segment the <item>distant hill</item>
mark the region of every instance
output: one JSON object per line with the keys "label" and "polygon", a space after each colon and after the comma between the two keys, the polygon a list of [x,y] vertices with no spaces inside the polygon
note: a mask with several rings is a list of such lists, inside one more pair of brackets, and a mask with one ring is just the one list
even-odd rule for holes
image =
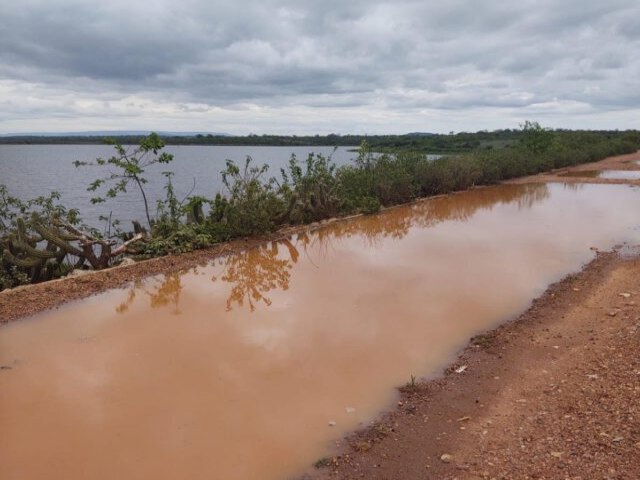
{"label": "distant hill", "polygon": [[[138,130],[132,131],[118,130],[112,131],[94,131],[72,132],[30,132],[16,133],[0,134],[0,137],[111,137],[134,136],[143,136],[151,134],[152,130]],[[226,133],[210,132],[181,132],[157,131],[155,132],[164,137],[195,137],[199,135],[230,136]]]}

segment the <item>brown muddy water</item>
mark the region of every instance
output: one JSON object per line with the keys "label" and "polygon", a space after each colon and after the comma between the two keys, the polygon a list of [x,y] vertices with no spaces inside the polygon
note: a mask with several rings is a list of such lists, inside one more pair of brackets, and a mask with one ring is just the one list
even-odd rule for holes
{"label": "brown muddy water", "polygon": [[416,376],[437,375],[471,336],[516,316],[552,282],[577,269],[594,255],[590,247],[605,249],[623,241],[640,242],[639,218],[640,190],[626,185],[508,185],[469,192],[390,210],[382,214],[335,223],[318,231],[230,256],[187,272],[153,278],[125,289],[112,291],[0,328],[0,393],[0,478],[5,480],[58,479],[290,479],[330,452],[333,444],[347,432],[366,424],[396,399],[396,388]]}
{"label": "brown muddy water", "polygon": [[559,175],[562,177],[595,178],[625,180],[635,180],[640,179],[640,170],[584,170],[582,171],[572,171]]}

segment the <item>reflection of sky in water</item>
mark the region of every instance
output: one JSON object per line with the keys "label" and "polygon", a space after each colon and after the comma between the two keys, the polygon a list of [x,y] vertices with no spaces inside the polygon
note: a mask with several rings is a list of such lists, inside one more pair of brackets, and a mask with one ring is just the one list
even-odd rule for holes
{"label": "reflection of sky in water", "polygon": [[633,180],[640,179],[640,170],[584,170],[580,171],[575,171],[567,172],[559,176],[566,177],[589,178],[615,179],[624,180]]}
{"label": "reflection of sky in water", "polygon": [[[99,478],[98,472],[109,472],[109,477],[166,479],[205,476],[229,479],[287,478],[325,454],[328,443],[372,417],[394,399],[394,388],[415,375],[430,375],[442,368],[469,337],[521,312],[546,286],[593,257],[592,246],[605,249],[623,240],[639,240],[637,210],[628,207],[640,201],[640,190],[626,186],[553,184],[486,188],[389,210],[383,214],[336,222],[321,229],[213,261],[191,271],[155,277],[126,289],[113,291],[0,329],[0,364],[20,360],[16,368],[0,375],[0,404],[0,461],[11,472],[21,468],[25,478]],[[337,428],[327,428],[329,419],[338,422]],[[355,413],[346,413],[346,406],[357,408]],[[39,462],[30,462],[37,449]]]}

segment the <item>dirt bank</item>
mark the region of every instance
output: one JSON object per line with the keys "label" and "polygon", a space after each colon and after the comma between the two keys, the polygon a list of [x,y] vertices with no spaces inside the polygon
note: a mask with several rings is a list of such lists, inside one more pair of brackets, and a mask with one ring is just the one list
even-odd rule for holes
{"label": "dirt bank", "polygon": [[320,462],[324,466],[302,477],[309,479],[419,479],[527,478],[548,479],[640,479],[640,344],[640,259],[623,259],[612,253],[601,254],[581,272],[553,285],[519,318],[487,334],[474,338],[443,378],[403,388],[399,406],[373,426],[346,439],[347,446],[334,457]]}

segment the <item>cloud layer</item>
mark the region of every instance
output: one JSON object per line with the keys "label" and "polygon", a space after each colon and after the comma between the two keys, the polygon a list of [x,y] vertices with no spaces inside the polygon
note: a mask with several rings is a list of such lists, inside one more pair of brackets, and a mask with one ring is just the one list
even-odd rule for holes
{"label": "cloud layer", "polygon": [[571,128],[640,128],[640,55],[640,5],[636,0],[474,1],[312,1],[244,0],[240,2],[196,0],[143,2],[67,0],[4,0],[0,8],[0,132],[105,129],[144,129],[225,131],[233,133],[401,133],[409,131],[454,131],[514,127],[525,118],[535,119],[546,125]]}

